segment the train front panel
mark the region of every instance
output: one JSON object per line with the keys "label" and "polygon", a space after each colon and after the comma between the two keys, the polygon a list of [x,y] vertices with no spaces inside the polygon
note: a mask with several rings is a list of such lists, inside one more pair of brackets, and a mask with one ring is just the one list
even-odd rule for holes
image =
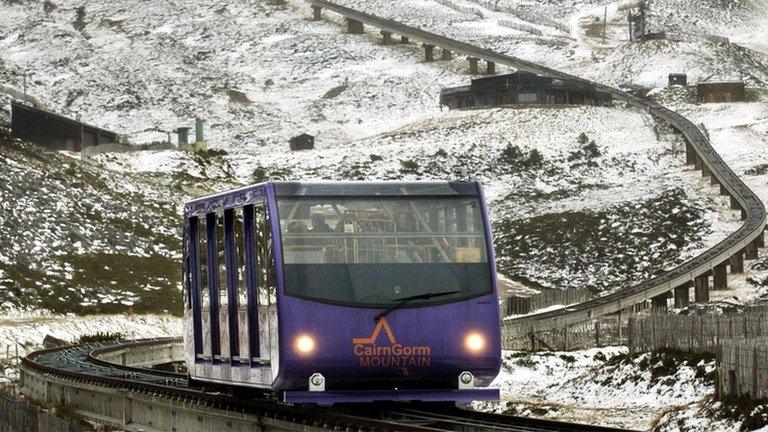
{"label": "train front panel", "polygon": [[[500,324],[490,231],[480,185],[476,183],[347,183],[335,188],[327,184],[276,184],[272,219],[277,269],[280,365],[273,387],[288,393],[290,401],[360,401],[390,399],[448,400],[498,398],[498,391],[454,393],[463,389],[486,385],[498,374],[500,359]],[[316,394],[334,395],[324,400]]]}

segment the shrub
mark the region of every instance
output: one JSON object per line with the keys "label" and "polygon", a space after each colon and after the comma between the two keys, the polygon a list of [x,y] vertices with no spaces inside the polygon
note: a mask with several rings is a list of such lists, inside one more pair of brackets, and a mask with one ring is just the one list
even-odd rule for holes
{"label": "shrub", "polygon": [[413,160],[401,160],[400,163],[402,167],[400,171],[404,173],[417,173],[419,166],[419,164]]}
{"label": "shrub", "polygon": [[498,161],[506,166],[515,170],[532,169],[541,167],[543,163],[543,155],[536,149],[532,149],[526,154],[517,145],[508,144],[502,151],[499,156]]}
{"label": "shrub", "polygon": [[285,168],[279,168],[271,170],[261,165],[257,165],[252,172],[251,176],[253,183],[260,183],[271,180],[288,180],[292,175],[292,170]]}
{"label": "shrub", "polygon": [[90,335],[84,335],[79,338],[77,343],[81,344],[88,343],[115,341],[120,340],[125,338],[120,332],[113,333],[105,332],[97,332],[96,334]]}

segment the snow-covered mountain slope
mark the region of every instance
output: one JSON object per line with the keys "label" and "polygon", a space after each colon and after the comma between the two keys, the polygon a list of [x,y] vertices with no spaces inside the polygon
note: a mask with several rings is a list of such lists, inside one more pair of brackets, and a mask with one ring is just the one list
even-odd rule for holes
{"label": "snow-covered mountain slope", "polygon": [[[464,79],[443,69],[415,64],[416,47],[376,49],[367,38],[350,39],[333,24],[307,20],[307,5],[297,6],[280,1],[237,3],[218,0],[183,2],[146,3],[126,0],[105,3],[69,1],[2,3],[0,18],[0,55],[15,72],[30,71],[30,92],[51,108],[127,134],[137,142],[166,139],[164,131],[191,124],[196,115],[207,120],[207,136],[213,147],[232,149],[287,144],[287,139],[304,131],[317,135],[320,142],[334,142],[381,132],[436,112],[440,85],[459,85]],[[20,89],[21,78],[17,73],[9,83]]]}
{"label": "snow-covered mountain slope", "polygon": [[[717,241],[736,225],[733,213],[712,211],[724,203],[695,174],[682,171],[681,144],[644,114],[620,108],[586,108],[441,112],[436,104],[440,87],[466,83],[464,59],[428,64],[421,62],[421,48],[414,45],[380,46],[377,35],[354,36],[342,33],[339,20],[312,22],[306,4],[277,1],[248,5],[213,0],[140,6],[133,0],[119,0],[110,4],[32,1],[0,5],[0,52],[9,86],[20,87],[19,70],[31,71],[30,93],[51,109],[80,115],[84,120],[130,134],[139,142],[164,138],[163,130],[190,123],[197,114],[207,119],[209,145],[228,152],[206,157],[175,151],[97,155],[85,169],[110,178],[156,184],[176,206],[183,197],[267,179],[345,179],[458,178],[465,172],[483,181],[489,189],[501,269],[514,277],[554,288],[589,286],[601,291],[614,289],[650,276]],[[487,28],[485,20],[433,2],[406,1],[407,8],[394,8],[387,2],[371,1],[361,5],[375,13],[392,16],[423,27],[557,66],[586,67],[579,61],[598,54],[553,31],[538,37],[514,29]],[[304,130],[317,135],[317,150],[301,153],[287,151],[286,139]],[[624,81],[623,73],[595,60],[592,71]],[[178,268],[163,267],[165,287],[175,286]],[[164,258],[178,256],[178,232],[173,243],[168,238]],[[96,279],[101,290],[120,293],[111,280]],[[593,3],[578,3],[566,8],[563,17]],[[178,227],[169,213],[160,226]],[[632,71],[627,79],[639,76],[641,71]]]}
{"label": "snow-covered mountain slope", "polygon": [[178,211],[182,195],[141,176],[112,173],[72,158],[11,139],[5,130],[0,129],[0,244],[0,305],[7,307],[23,306],[70,312],[117,312],[131,309],[138,312],[178,311],[180,274],[180,225]]}
{"label": "snow-covered mountain slope", "polygon": [[[214,0],[146,5],[127,0],[104,3],[70,0],[48,1],[3,2],[0,23],[0,71],[5,85],[21,91],[23,70],[29,72],[29,93],[50,108],[128,134],[138,143],[165,139],[164,131],[190,124],[195,116],[206,118],[211,146],[232,150],[267,145],[284,145],[289,137],[305,131],[317,135],[319,142],[331,143],[370,136],[428,117],[436,112],[439,88],[466,83],[464,58],[430,65],[421,62],[422,54],[418,45],[376,46],[378,35],[354,36],[342,34],[340,18],[329,15],[335,22],[310,22],[308,6],[301,2],[276,1],[244,4]],[[537,35],[496,25],[497,18],[520,19],[503,9],[488,19],[460,12],[433,1],[394,2],[343,0],[348,4],[434,31],[609,83],[633,81],[648,85],[661,85],[669,72],[691,72],[691,80],[703,77],[744,77],[754,84],[768,82],[765,56],[742,48],[705,43],[652,42],[604,49],[551,33]],[[524,2],[515,6],[526,10],[537,7],[569,26],[571,18],[604,2]]]}

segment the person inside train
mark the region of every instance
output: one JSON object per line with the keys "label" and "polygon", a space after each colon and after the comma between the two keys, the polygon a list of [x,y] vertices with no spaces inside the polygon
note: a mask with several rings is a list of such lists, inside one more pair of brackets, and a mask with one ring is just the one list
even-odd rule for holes
{"label": "person inside train", "polygon": [[327,224],[323,215],[318,213],[314,213],[311,217],[312,224],[311,229],[311,233],[329,233],[334,232],[333,228],[332,228]]}

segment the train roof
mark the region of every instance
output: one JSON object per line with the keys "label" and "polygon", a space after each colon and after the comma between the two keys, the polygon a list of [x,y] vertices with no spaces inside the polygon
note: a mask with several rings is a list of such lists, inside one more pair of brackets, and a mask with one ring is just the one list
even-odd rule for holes
{"label": "train roof", "polygon": [[273,185],[276,197],[316,197],[393,196],[478,196],[480,192],[476,181],[326,181],[294,182],[270,181],[201,197],[187,202],[185,206],[185,214],[189,216],[235,207],[258,201],[266,196],[266,190],[269,185]]}
{"label": "train roof", "polygon": [[433,181],[418,181],[414,182],[392,181],[343,181],[339,182],[275,182],[275,195],[281,197],[304,196],[419,196],[469,195],[475,196],[479,193],[475,182]]}

